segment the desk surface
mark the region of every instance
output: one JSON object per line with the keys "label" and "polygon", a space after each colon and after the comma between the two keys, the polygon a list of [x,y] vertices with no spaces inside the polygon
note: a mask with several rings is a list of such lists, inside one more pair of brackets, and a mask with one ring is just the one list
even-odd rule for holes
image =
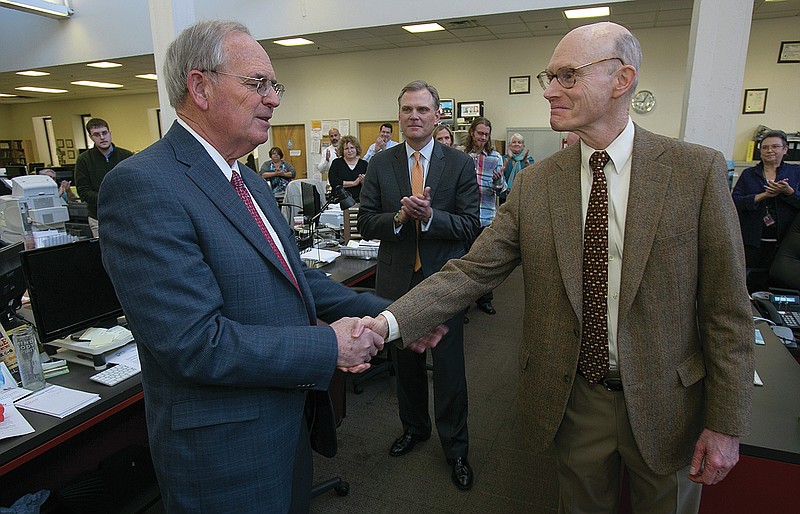
{"label": "desk surface", "polygon": [[765,323],[757,322],[755,328],[759,328],[765,340],[765,345],[756,345],[756,370],[765,385],[754,387],[751,434],[741,439],[740,446],[741,454],[800,465],[800,394],[800,366]]}

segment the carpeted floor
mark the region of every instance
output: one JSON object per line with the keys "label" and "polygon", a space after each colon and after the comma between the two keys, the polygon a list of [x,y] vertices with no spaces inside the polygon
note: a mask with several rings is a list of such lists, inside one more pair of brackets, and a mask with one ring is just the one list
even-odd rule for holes
{"label": "carpeted floor", "polygon": [[364,392],[356,396],[348,386],[346,417],[339,429],[339,451],[336,457],[328,459],[315,455],[315,483],[339,475],[350,484],[348,496],[340,497],[332,490],[312,500],[312,514],[340,513],[401,514],[426,513],[555,513],[557,509],[555,462],[553,458],[540,456],[524,450],[510,423],[517,387],[517,353],[522,326],[523,302],[522,274],[519,268],[495,292],[494,305],[498,312],[494,317],[481,312],[473,305],[468,314],[470,322],[465,328],[465,347],[469,393],[470,462],[475,472],[475,486],[468,492],[459,491],[450,480],[451,469],[446,463],[435,430],[431,439],[416,446],[412,452],[402,457],[389,457],[388,450],[392,441],[403,432],[397,412],[394,379],[387,374],[364,384]]}

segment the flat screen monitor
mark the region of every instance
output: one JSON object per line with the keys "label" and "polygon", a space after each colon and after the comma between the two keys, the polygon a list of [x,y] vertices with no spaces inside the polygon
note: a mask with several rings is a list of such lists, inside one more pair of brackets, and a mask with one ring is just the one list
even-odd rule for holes
{"label": "flat screen monitor", "polygon": [[26,289],[26,284],[23,272],[20,258],[20,254],[24,247],[23,241],[0,248],[0,302],[2,302],[2,321],[8,320],[11,314],[21,307],[21,303],[22,297]]}
{"label": "flat screen monitor", "polygon": [[467,120],[472,120],[478,117],[482,117],[484,115],[483,102],[481,101],[476,101],[472,102],[458,102],[458,117]]}
{"label": "flat screen monitor", "polygon": [[321,209],[320,198],[314,185],[306,182],[301,182],[301,189],[303,213],[305,218],[310,220],[319,214]]}
{"label": "flat screen monitor", "polygon": [[5,176],[10,179],[13,178],[27,175],[27,167],[24,165],[4,165],[0,167],[1,168],[5,168]]}
{"label": "flat screen monitor", "polygon": [[440,108],[439,112],[440,116],[440,123],[445,124],[452,125],[454,120],[455,104],[454,99],[440,99]]}
{"label": "flat screen monitor", "polygon": [[66,180],[71,181],[74,185],[74,167],[70,166],[65,166],[63,167],[56,167],[52,168],[56,175],[55,180],[58,185],[62,180]]}
{"label": "flat screen monitor", "polygon": [[40,169],[46,168],[45,163],[41,162],[37,162],[39,163],[28,163],[28,173],[30,174],[34,174]]}
{"label": "flat screen monitor", "polygon": [[112,284],[102,264],[99,239],[88,239],[65,244],[23,251],[20,255],[38,333],[42,343],[47,343],[93,326],[112,326],[116,324],[116,320],[123,312]]}

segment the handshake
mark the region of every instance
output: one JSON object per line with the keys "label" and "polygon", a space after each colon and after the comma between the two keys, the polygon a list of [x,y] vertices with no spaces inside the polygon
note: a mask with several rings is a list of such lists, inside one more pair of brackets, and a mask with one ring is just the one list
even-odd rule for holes
{"label": "handshake", "polygon": [[[337,338],[338,350],[337,368],[344,372],[359,373],[367,370],[370,366],[369,362],[384,346],[384,342],[389,333],[388,321],[382,314],[374,318],[367,316],[363,318],[343,318],[331,324]],[[440,325],[416,341],[403,347],[422,354],[426,349],[435,347],[448,330],[446,326]]]}

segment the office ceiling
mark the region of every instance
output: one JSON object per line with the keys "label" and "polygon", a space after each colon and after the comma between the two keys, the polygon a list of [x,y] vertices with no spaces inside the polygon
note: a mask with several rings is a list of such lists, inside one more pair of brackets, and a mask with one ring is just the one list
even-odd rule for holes
{"label": "office ceiling", "polygon": [[[579,25],[604,20],[617,22],[633,30],[658,27],[685,26],[691,23],[693,0],[637,0],[610,4],[611,13],[610,17],[585,20],[567,20],[561,9],[553,9],[442,20],[423,20],[419,22],[436,21],[445,27],[445,31],[411,34],[398,25],[363,28],[313,34],[296,34],[314,41],[313,46],[283,47],[268,40],[260,41],[274,61],[290,58],[453,43],[563,35]],[[30,103],[57,100],[69,100],[128,94],[153,93],[157,91],[155,81],[134,77],[136,75],[156,72],[153,54],[139,56],[109,59],[123,66],[105,69],[87,67],[85,62],[36,69],[51,73],[43,77],[25,77],[12,72],[0,73],[0,93],[20,95],[16,97],[0,97],[0,104]],[[800,0],[772,1],[754,0],[753,19],[800,17]],[[124,88],[104,89],[70,84],[78,79],[123,84]],[[60,94],[39,93],[14,90],[20,86],[37,86],[69,90]]]}

